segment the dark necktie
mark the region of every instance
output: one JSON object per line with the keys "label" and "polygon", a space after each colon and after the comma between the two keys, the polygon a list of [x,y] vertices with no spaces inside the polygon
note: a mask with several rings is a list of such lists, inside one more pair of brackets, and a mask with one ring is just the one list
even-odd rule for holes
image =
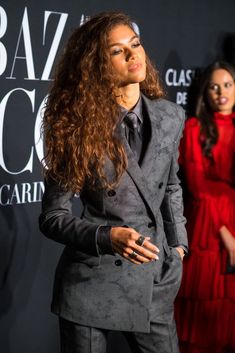
{"label": "dark necktie", "polygon": [[142,141],[140,135],[138,131],[138,119],[137,115],[133,112],[128,112],[124,119],[129,131],[128,140],[130,146],[135,156],[137,161],[139,161],[141,153],[142,143]]}

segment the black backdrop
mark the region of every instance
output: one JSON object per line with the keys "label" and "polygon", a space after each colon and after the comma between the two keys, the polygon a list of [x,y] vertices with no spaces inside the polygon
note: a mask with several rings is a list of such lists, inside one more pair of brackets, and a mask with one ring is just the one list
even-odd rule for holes
{"label": "black backdrop", "polygon": [[[38,230],[38,216],[40,212],[40,203],[43,191],[43,181],[39,159],[43,157],[42,142],[40,138],[40,130],[41,108],[51,80],[51,74],[58,56],[72,28],[78,26],[86,17],[103,10],[121,10],[131,15],[138,24],[145,47],[160,71],[164,83],[169,94],[169,99],[187,107],[187,92],[195,72],[209,63],[217,57],[234,63],[234,36],[235,0],[229,0],[147,0],[114,0],[110,1],[74,0],[70,1],[56,0],[27,1],[23,0],[2,0],[0,6],[0,195],[0,353],[55,353],[59,352],[57,319],[50,312],[50,304],[54,270],[63,247],[44,238]],[[109,340],[109,352],[129,352],[125,342],[118,334]],[[74,205],[77,212],[81,209],[77,199]]]}

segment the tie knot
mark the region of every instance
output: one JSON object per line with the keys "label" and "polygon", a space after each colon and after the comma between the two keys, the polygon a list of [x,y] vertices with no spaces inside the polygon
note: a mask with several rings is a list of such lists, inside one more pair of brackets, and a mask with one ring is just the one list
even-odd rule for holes
{"label": "tie knot", "polygon": [[136,129],[138,128],[138,118],[136,114],[133,112],[131,111],[127,113],[124,120],[129,128]]}

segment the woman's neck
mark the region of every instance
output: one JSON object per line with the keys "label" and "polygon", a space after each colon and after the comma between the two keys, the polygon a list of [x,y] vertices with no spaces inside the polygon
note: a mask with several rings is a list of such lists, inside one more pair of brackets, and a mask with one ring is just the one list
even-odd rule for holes
{"label": "woman's neck", "polygon": [[132,109],[135,106],[139,99],[140,93],[140,89],[139,84],[133,84],[123,87],[117,89],[115,93],[116,97],[117,103],[128,110]]}

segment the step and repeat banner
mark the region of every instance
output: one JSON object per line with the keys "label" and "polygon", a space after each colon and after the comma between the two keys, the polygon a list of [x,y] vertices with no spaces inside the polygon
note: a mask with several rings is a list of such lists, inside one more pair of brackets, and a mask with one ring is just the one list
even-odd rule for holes
{"label": "step and repeat banner", "polygon": [[[138,26],[145,48],[159,70],[168,95],[169,99],[188,109],[190,86],[197,72],[216,58],[222,58],[234,63],[235,9],[235,0],[220,1],[216,0],[171,0],[165,1],[159,0],[139,1],[127,0],[98,1],[86,0],[42,0],[38,2],[31,0],[0,0],[0,353],[59,353],[59,339],[57,318],[50,313],[50,305],[54,271],[63,247],[43,237],[38,230],[38,218],[44,186],[40,161],[43,156],[43,146],[40,130],[44,102],[52,77],[53,69],[67,39],[72,29],[82,24],[90,16],[103,10],[121,10],[131,15]],[[125,342],[119,335],[112,335],[109,341],[109,352],[129,352]],[[81,209],[78,198],[74,204],[75,211],[79,213]]]}

